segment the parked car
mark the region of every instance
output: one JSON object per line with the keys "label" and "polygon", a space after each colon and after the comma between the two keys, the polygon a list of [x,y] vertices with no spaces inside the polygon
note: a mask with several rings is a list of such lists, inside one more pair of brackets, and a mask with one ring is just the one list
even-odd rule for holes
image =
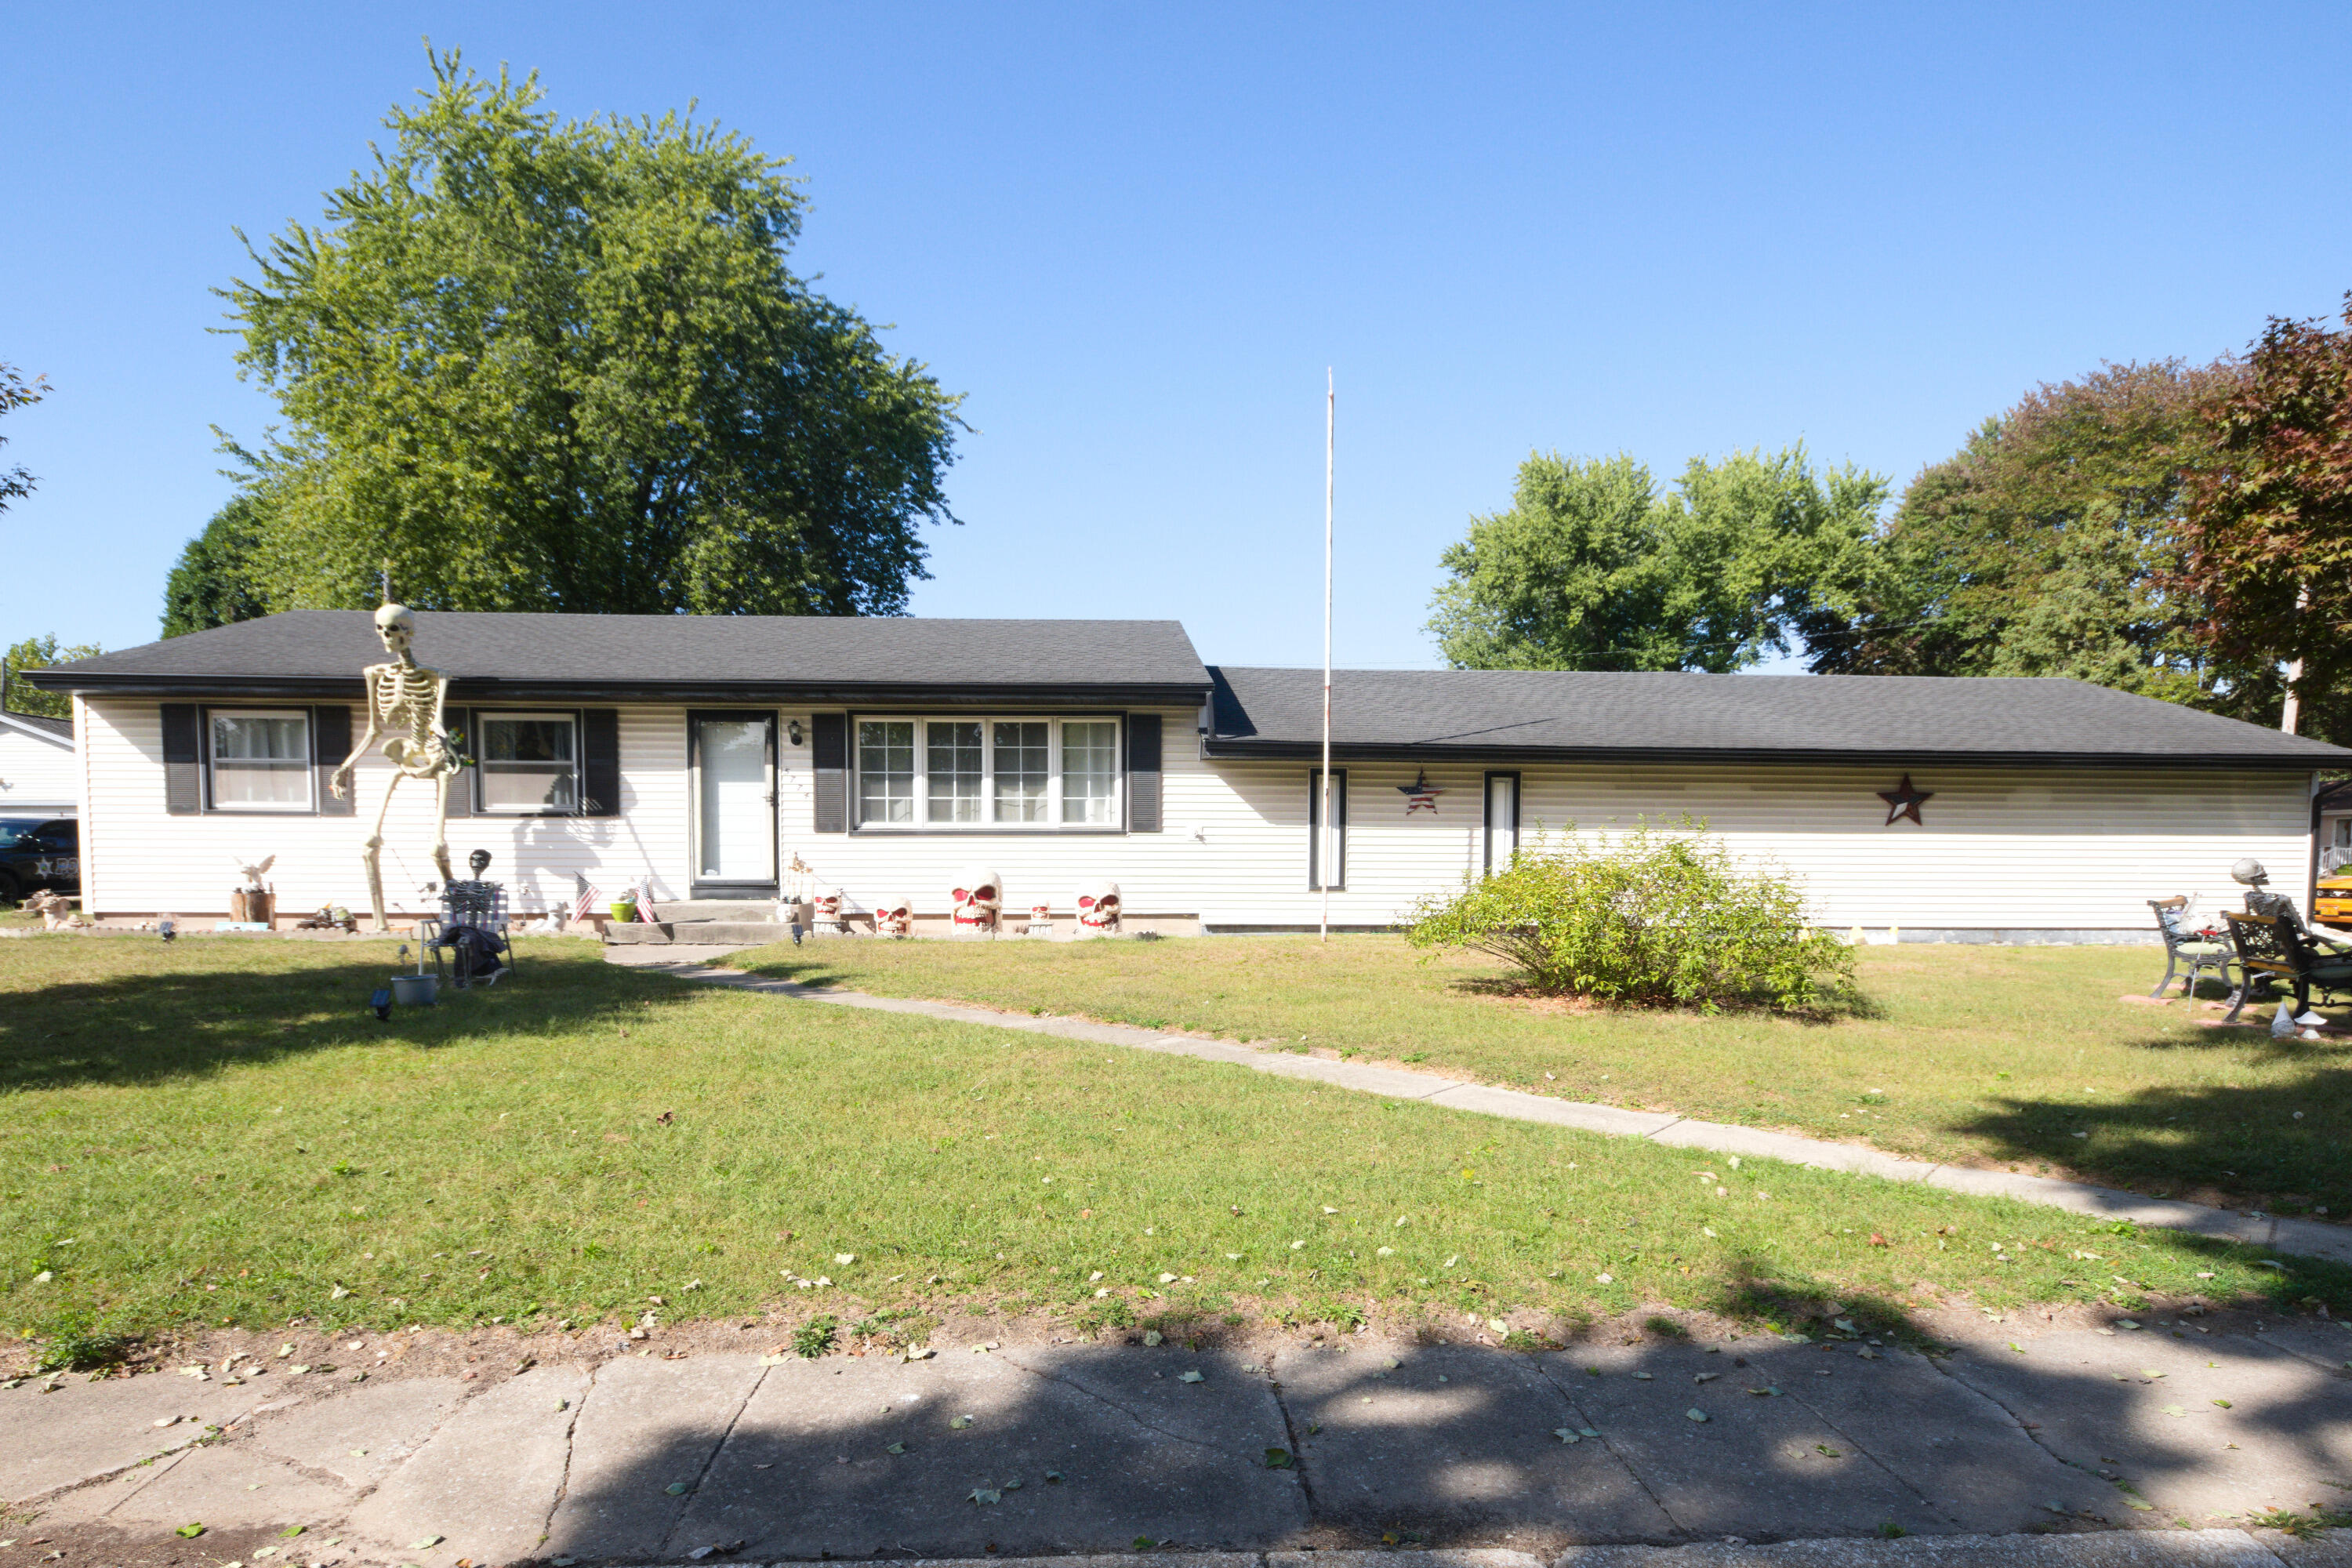
{"label": "parked car", "polygon": [[79,836],[77,821],[68,818],[0,817],[0,905],[14,905],[36,890],[46,888],[66,894],[79,893]]}

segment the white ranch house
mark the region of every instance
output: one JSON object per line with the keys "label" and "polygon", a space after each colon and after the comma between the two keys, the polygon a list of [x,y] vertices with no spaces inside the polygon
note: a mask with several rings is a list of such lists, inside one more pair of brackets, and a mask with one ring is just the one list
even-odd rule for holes
{"label": "white ranch house", "polygon": [[[1311,820],[1321,714],[1318,670],[1205,667],[1176,622],[419,614],[415,657],[452,679],[449,721],[477,760],[451,788],[452,854],[486,847],[518,910],[568,910],[578,889],[647,884],[656,900],[772,900],[837,887],[852,912],[906,896],[921,931],[943,928],[959,870],[977,863],[1000,873],[1008,915],[1045,902],[1066,927],[1078,889],[1098,879],[1120,884],[1130,930],[1229,931],[1312,928],[1322,905]],[[1344,847],[1330,873],[1335,926],[1381,928],[1553,825],[1601,829],[1702,817],[1742,856],[1770,859],[1804,879],[1823,923],[1913,941],[2104,942],[2152,940],[2147,899],[2188,893],[2208,909],[2236,902],[2231,863],[2255,856],[2292,891],[2311,875],[2316,771],[2352,765],[2351,751],[2066,679],[1339,671],[1333,747]],[[85,910],[109,922],[224,916],[238,864],[272,854],[280,921],[331,903],[365,910],[361,840],[389,767],[379,754],[361,763],[356,800],[334,800],[325,784],[363,722],[360,669],[383,658],[367,612],[295,611],[26,674],[31,684],[73,695],[70,805],[80,818]],[[409,784],[396,797],[383,854],[390,915],[430,913],[430,789]]]}

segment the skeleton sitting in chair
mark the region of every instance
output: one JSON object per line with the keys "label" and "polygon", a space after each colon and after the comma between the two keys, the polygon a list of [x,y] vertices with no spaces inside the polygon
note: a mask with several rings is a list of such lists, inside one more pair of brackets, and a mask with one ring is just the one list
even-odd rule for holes
{"label": "skeleton sitting in chair", "polygon": [[383,752],[394,766],[362,856],[373,907],[372,931],[389,932],[380,862],[383,826],[394,794],[405,777],[431,783],[435,797],[434,862],[445,884],[452,878],[446,828],[448,783],[462,763],[442,725],[448,682],[439,671],[416,664],[411,653],[415,629],[414,614],[404,605],[386,602],[374,614],[374,626],[392,661],[367,667],[363,672],[368,700],[367,729],[348,759],[336,770],[330,787],[337,799],[344,798],[352,784],[355,765],[383,734]]}

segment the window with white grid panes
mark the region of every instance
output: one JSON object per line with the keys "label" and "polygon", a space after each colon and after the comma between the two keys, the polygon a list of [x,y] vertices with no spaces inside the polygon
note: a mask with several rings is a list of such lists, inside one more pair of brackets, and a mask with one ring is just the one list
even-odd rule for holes
{"label": "window with white grid panes", "polygon": [[857,826],[860,830],[1059,831],[1063,829],[1116,831],[1123,827],[1121,723],[1117,718],[860,718],[855,721]]}

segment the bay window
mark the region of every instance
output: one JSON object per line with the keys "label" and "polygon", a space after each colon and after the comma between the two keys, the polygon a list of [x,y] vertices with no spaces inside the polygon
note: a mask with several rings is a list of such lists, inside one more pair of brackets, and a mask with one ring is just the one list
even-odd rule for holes
{"label": "bay window", "polygon": [[1053,831],[1065,828],[1116,830],[1122,826],[1119,722],[1117,719],[997,718],[919,718],[857,720],[854,722],[856,825],[861,829],[910,829]]}

